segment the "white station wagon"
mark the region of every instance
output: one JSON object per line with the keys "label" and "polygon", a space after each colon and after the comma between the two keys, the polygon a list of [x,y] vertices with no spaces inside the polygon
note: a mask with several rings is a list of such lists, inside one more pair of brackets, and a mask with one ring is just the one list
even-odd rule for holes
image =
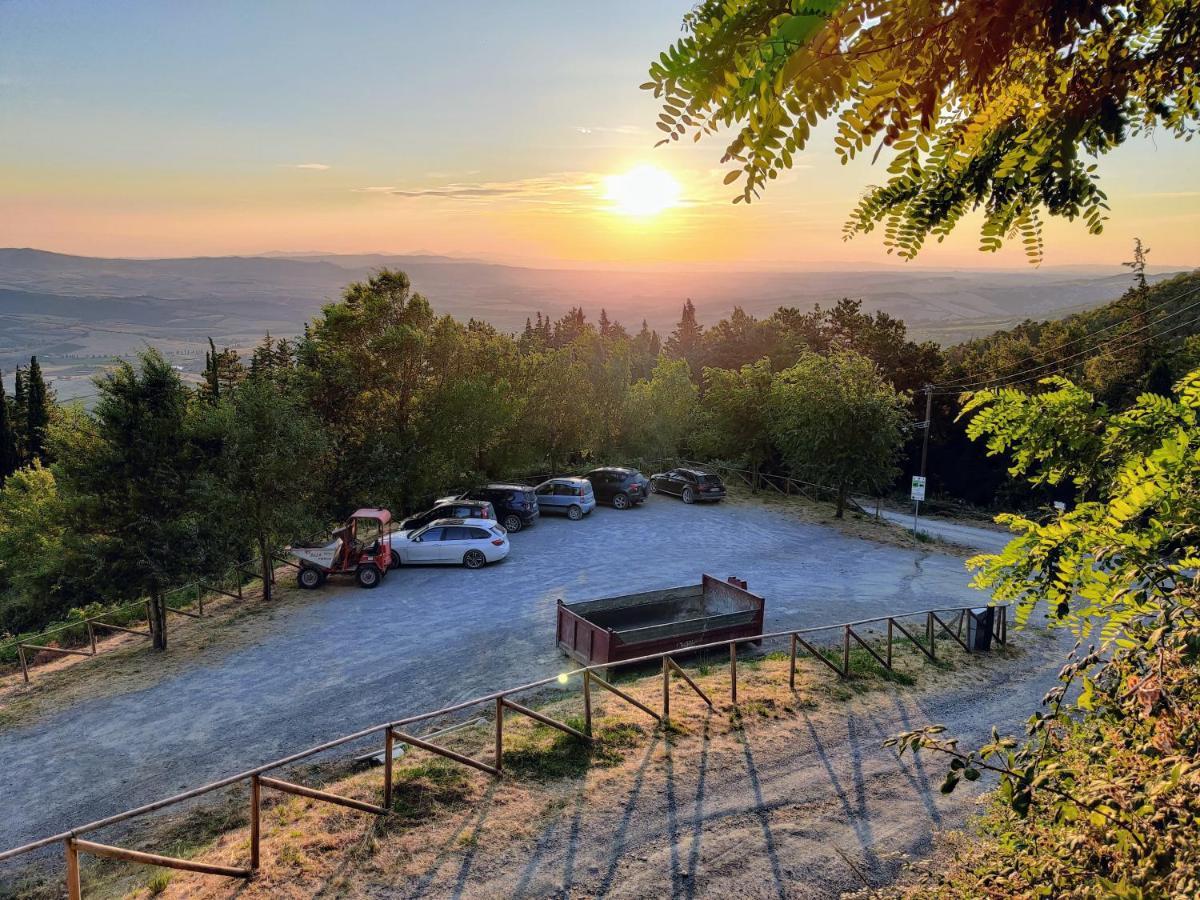
{"label": "white station wagon", "polygon": [[510,546],[506,530],[494,520],[470,518],[445,518],[436,520],[421,528],[397,532],[387,536],[392,550],[392,566],[434,564],[461,564],[473,570],[503,559],[508,555]]}

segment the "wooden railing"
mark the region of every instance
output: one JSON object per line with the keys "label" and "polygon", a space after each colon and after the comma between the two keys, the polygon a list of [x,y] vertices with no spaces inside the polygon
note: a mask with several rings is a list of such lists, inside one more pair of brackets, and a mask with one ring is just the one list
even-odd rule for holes
{"label": "wooden railing", "polygon": [[[252,878],[259,869],[262,832],[262,793],[265,788],[376,815],[390,814],[393,786],[393,761],[398,741],[499,778],[504,774],[504,719],[507,711],[523,715],[586,742],[594,742],[592,696],[594,686],[612,694],[664,725],[670,720],[670,689],[673,676],[678,676],[711,708],[713,701],[674,660],[679,655],[729,648],[730,703],[738,704],[737,644],[783,638],[790,640],[789,688],[795,688],[797,654],[802,647],[843,679],[851,675],[851,641],[863,646],[884,669],[893,670],[894,632],[898,630],[930,660],[937,660],[936,638],[943,632],[969,653],[972,649],[962,632],[973,607],[953,607],[865,619],[848,623],[780,631],[722,641],[591,666],[457,703],[440,709],[374,725],[243,772],[0,853],[0,862],[59,843],[64,847],[67,894],[70,900],[81,898],[80,854],[240,879]],[[82,835],[247,781],[250,788],[250,826],[249,859],[245,868],[219,865],[93,842]],[[271,777],[268,773],[354,741],[374,737],[383,741],[383,783],[379,805]],[[494,745],[490,760],[474,758],[412,734],[410,726],[482,705],[494,708]],[[515,701],[513,696],[579,676],[585,717],[582,731]],[[597,674],[601,670],[653,663],[661,663],[662,711],[658,712]],[[841,660],[822,652],[806,637],[833,630],[842,632]],[[992,613],[991,636],[1003,646],[1008,641],[1008,606],[995,606]],[[886,643],[882,654],[863,638],[864,626],[886,622]],[[902,623],[900,619],[924,618],[924,643]]]}

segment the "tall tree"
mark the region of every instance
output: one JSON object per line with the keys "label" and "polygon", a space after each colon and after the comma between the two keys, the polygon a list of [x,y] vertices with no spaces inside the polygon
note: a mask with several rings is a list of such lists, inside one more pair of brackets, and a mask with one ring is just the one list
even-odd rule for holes
{"label": "tall tree", "polygon": [[20,466],[20,458],[18,454],[17,435],[14,426],[12,404],[6,395],[3,383],[2,371],[0,374],[0,483]]}
{"label": "tall tree", "polygon": [[46,432],[50,419],[51,398],[36,356],[32,356],[26,377],[27,396],[26,401],[25,443],[27,459],[46,460]]}
{"label": "tall tree", "polygon": [[889,483],[898,473],[896,463],[903,441],[902,425],[908,417],[908,397],[896,391],[871,360],[851,351],[841,351],[825,356],[807,353],[792,367],[778,374],[772,386],[769,407],[770,427],[774,441],[791,470],[800,477],[833,487],[836,497],[836,517],[842,518],[850,489],[877,489]]}
{"label": "tall tree", "polygon": [[703,327],[697,322],[695,306],[688,297],[682,310],[680,322],[665,343],[665,350],[669,355],[687,362],[692,371],[698,371],[700,358],[703,351]]}
{"label": "tall tree", "polygon": [[1031,260],[1041,259],[1040,209],[1069,219],[1082,218],[1092,234],[1101,231],[1106,204],[1091,161],[1134,135],[1161,131],[1186,139],[1195,133],[1200,112],[1200,92],[1195,91],[1195,60],[1200,57],[1200,4],[1195,0],[1131,0],[1125,3],[1030,0],[750,0],[734,3],[706,0],[684,15],[684,36],[650,66],[649,88],[665,102],[658,126],[672,140],[734,129],[723,160],[735,163],[725,183],[743,179],[735,201],[751,201],[808,146],[813,127],[821,120],[836,120],[835,151],[844,163],[862,153],[892,152],[886,183],[868,190],[845,227],[847,235],[869,231],[884,223],[887,246],[906,258],[914,256],[929,235],[941,239],[972,209],[984,210],[981,249],[994,250],[1015,230]]}
{"label": "tall tree", "polygon": [[223,400],[203,413],[198,427],[199,433],[219,446],[219,451],[204,479],[204,507],[221,522],[227,535],[236,535],[241,546],[255,548],[261,569],[264,601],[272,600],[273,553],[280,544],[310,532],[320,525],[320,504],[313,502],[321,490],[327,445],[319,422],[293,398],[280,393],[268,379],[257,377],[246,380],[224,396]]}
{"label": "tall tree", "polygon": [[629,446],[636,454],[652,458],[677,456],[686,450],[697,421],[697,389],[691,378],[687,363],[681,359],[661,358],[655,367],[649,379],[636,382],[629,390],[626,416]]}
{"label": "tall tree", "polygon": [[770,430],[769,407],[773,377],[770,359],[764,358],[755,363],[732,369],[705,367],[704,372],[705,390],[701,425],[697,437],[706,453],[714,457],[746,464],[751,467],[753,484],[757,489],[759,469],[770,457],[774,449]]}
{"label": "tall tree", "polygon": [[73,532],[88,541],[95,589],[110,600],[149,598],[150,626],[156,649],[167,648],[165,591],[196,573],[203,515],[196,503],[192,485],[199,471],[198,456],[188,434],[188,392],[175,371],[157,350],[151,349],[141,354],[137,368],[124,361],[96,381],[100,393],[91,429],[76,429],[55,447],[62,494],[69,505]]}

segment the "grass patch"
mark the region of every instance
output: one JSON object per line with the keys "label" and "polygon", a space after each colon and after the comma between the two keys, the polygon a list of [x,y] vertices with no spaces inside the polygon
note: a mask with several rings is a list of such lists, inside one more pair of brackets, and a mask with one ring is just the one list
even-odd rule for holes
{"label": "grass patch", "polygon": [[170,884],[172,877],[172,873],[165,871],[157,871],[146,881],[146,888],[151,896],[156,896],[164,892]]}
{"label": "grass patch", "polygon": [[400,769],[393,785],[392,809],[395,815],[389,824],[412,825],[423,821],[442,809],[455,808],[467,802],[471,794],[470,776],[456,763],[436,759],[414,766]]}

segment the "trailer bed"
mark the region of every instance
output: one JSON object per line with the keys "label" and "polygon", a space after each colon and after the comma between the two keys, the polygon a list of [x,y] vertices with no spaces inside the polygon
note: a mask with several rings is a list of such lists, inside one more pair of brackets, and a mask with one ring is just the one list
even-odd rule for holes
{"label": "trailer bed", "polygon": [[718,641],[762,634],[765,600],[748,591],[744,582],[734,578],[723,580],[704,574],[700,584],[568,604],[559,600],[556,638],[560,650],[585,665],[603,664]]}

